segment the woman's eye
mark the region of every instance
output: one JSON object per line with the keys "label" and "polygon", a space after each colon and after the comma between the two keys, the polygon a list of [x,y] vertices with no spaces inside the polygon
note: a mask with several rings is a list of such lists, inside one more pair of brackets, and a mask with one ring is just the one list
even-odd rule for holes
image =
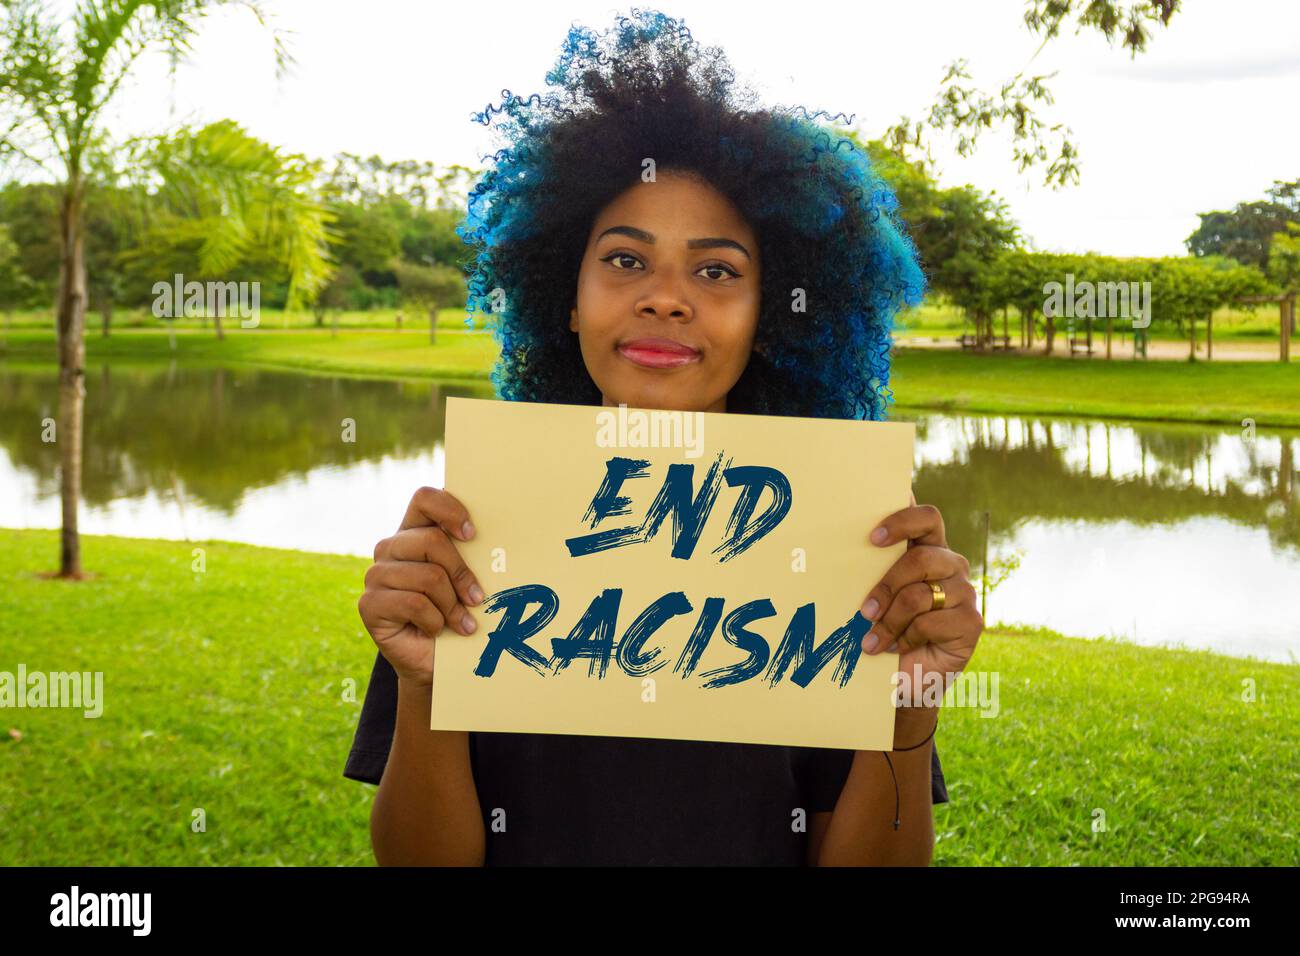
{"label": "woman's eye", "polygon": [[[602,261],[613,263],[618,260],[629,260],[634,263],[639,261],[633,256],[626,253],[614,253],[608,256],[603,257]],[[621,270],[627,270],[634,267],[617,265],[614,267]]]}
{"label": "woman's eye", "polygon": [[714,263],[702,267],[699,272],[707,272],[715,270],[722,272],[723,276],[709,276],[716,281],[722,281],[727,277],[736,278],[740,275],[728,266],[718,263]]}

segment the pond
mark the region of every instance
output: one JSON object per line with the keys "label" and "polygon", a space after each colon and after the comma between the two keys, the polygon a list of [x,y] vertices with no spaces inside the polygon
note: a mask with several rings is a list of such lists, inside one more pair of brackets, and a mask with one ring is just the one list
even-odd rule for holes
{"label": "pond", "polygon": [[[1296,473],[1300,433],[1211,426],[904,412],[894,417],[917,423],[916,497],[943,510],[951,546],[967,555],[978,575],[984,548],[984,512],[988,512],[992,588],[986,609],[989,622],[1036,624],[1081,637],[1113,636],[1144,644],[1208,648],[1234,655],[1293,662],[1300,658],[1300,618],[1286,607],[1300,584],[1300,493]],[[492,397],[487,385],[360,380],[212,368],[94,366],[87,375],[83,532],[191,540],[224,539],[306,550],[371,555],[375,541],[393,532],[412,490],[423,484],[441,485],[444,411],[447,396]],[[41,441],[41,421],[57,412],[55,372],[0,365],[0,527],[59,527],[57,446]]]}

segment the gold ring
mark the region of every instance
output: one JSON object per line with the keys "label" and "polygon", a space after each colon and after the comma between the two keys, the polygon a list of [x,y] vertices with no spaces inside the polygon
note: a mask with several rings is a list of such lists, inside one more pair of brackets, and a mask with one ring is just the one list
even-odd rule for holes
{"label": "gold ring", "polygon": [[930,610],[939,610],[945,607],[946,594],[942,586],[936,582],[926,582],[932,590],[932,606]]}

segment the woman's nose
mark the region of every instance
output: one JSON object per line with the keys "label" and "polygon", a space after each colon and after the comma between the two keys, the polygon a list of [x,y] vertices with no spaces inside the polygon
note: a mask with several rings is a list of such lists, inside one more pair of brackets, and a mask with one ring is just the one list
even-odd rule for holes
{"label": "woman's nose", "polygon": [[683,321],[689,321],[693,316],[693,309],[683,289],[685,279],[678,270],[670,268],[666,269],[660,268],[652,275],[649,288],[644,291],[638,303],[637,310],[639,314],[663,318],[673,318]]}

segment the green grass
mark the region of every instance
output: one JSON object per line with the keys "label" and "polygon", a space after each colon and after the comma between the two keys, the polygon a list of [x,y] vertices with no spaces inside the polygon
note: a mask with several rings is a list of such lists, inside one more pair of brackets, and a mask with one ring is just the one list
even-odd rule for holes
{"label": "green grass", "polygon": [[[36,578],[57,556],[55,532],[0,530],[0,670],[103,671],[105,710],[97,720],[67,709],[0,711],[0,865],[363,864],[371,861],[367,826],[370,789],[340,776],[360,705],[342,700],[343,681],[355,679],[360,701],[374,653],[355,610],[364,562],[354,559],[206,542],[206,573],[191,572],[191,543],[83,537],[84,562],[97,579],[76,583]],[[206,812],[206,832],[191,832],[192,811]]]}
{"label": "green grass", "polygon": [[1157,362],[1107,361],[1010,355],[983,355],[939,350],[902,350],[895,358],[891,383],[897,405],[904,407],[1006,414],[1038,413],[1116,418],[1240,424],[1249,417],[1257,426],[1300,427],[1300,365],[1259,362]]}
{"label": "green grass", "polygon": [[[1111,361],[903,348],[895,356],[891,385],[899,408],[956,410],[1000,414],[1051,414],[1234,424],[1250,418],[1260,427],[1300,427],[1300,363],[1249,362]],[[259,329],[232,330],[224,342],[199,329],[178,333],[176,352],[171,351],[167,335],[154,329],[121,332],[108,338],[87,336],[87,361],[120,364],[178,362],[260,367],[315,373],[373,377],[487,379],[498,350],[489,333],[444,331],[432,346],[423,331],[343,331],[336,337],[325,331]],[[56,360],[54,335],[41,329],[12,330],[0,355],[10,365],[49,365]]]}
{"label": "green grass", "polygon": [[[427,330],[381,331],[347,331],[335,336],[327,331],[242,330],[234,328],[219,342],[211,331],[188,330],[176,333],[176,350],[172,351],[166,331],[151,329],[117,333],[107,338],[87,334],[87,360],[92,363],[106,361],[121,365],[166,363],[172,361],[201,365],[249,366],[312,373],[374,377],[487,379],[498,350],[489,333],[441,331],[436,344],[429,344]],[[42,330],[12,331],[0,355],[12,364],[50,364],[57,360],[54,335]]]}
{"label": "green grass", "polygon": [[896,318],[896,334],[900,339],[937,337],[951,339],[963,333],[973,331],[963,320],[962,311],[945,300],[930,296],[922,306],[900,312]]}
{"label": "green grass", "polygon": [[[336,322],[340,330],[396,330],[396,314],[403,314],[403,331],[428,331],[428,315],[413,309],[380,308],[327,313],[322,327],[311,310],[260,309],[259,314],[260,328],[271,331],[327,329]],[[961,310],[942,296],[932,295],[919,307],[902,311],[895,322],[899,339],[950,339],[974,329]],[[1275,341],[1279,335],[1280,307],[1276,304],[1261,304],[1252,309],[1225,307],[1213,312],[1214,341]],[[111,325],[113,332],[165,329],[166,323],[146,308],[115,309]],[[16,330],[55,329],[52,309],[17,310],[8,314],[9,328]],[[439,309],[438,329],[464,330],[465,311],[460,308]],[[1155,341],[1187,341],[1184,334],[1161,321],[1157,313],[1150,337]],[[213,332],[209,320],[182,317],[173,321],[176,329]],[[101,315],[94,311],[87,314],[88,338],[100,335]],[[1017,342],[1019,320],[1013,310],[1007,328]],[[485,315],[475,315],[475,328],[484,328]],[[225,320],[226,328],[238,327],[237,317]],[[1198,322],[1198,336],[1204,341],[1204,323]],[[994,322],[999,333],[1002,327],[1000,312]],[[1064,335],[1065,323],[1061,323],[1060,334]],[[1041,331],[1035,340],[1041,342]]]}
{"label": "green grass", "polygon": [[[379,308],[371,310],[329,312],[319,326],[314,312],[307,310],[288,310],[265,308],[258,311],[259,328],[269,330],[286,330],[328,329],[337,322],[339,329],[396,330],[396,314],[401,313],[403,317],[402,330],[423,331],[427,334],[429,317],[425,311],[409,309]],[[164,330],[169,321],[179,330],[203,330],[214,335],[211,321],[197,317],[166,320],[155,317],[148,308],[115,309],[111,322],[112,332],[143,329]],[[53,310],[46,308],[14,311],[8,314],[9,329],[53,329],[55,325]],[[466,315],[463,308],[439,309],[437,321],[439,329],[463,330]],[[88,337],[101,335],[102,318],[99,312],[92,310],[86,316]],[[239,327],[239,317],[233,316],[225,318],[223,325],[226,330]],[[475,318],[475,328],[483,329],[485,316],[478,314]]]}
{"label": "green grass", "polygon": [[[968,865],[1295,865],[1300,859],[1296,814],[1300,796],[1300,772],[1295,759],[1300,738],[1300,668],[1198,652],[1146,648],[1113,641],[1083,641],[1036,630],[986,633],[977,652],[978,669],[1000,672],[1001,711],[991,720],[968,708],[944,713],[936,740],[949,782],[950,810],[936,814],[939,862]],[[1241,699],[1244,681],[1252,680],[1258,698],[1249,704]],[[1097,810],[1104,811],[1105,832],[1092,832]]]}
{"label": "green grass", "polygon": [[[364,864],[371,861],[366,817],[373,788],[340,777],[360,704],[343,700],[344,681],[355,680],[361,701],[373,652],[354,609],[366,560],[233,545],[84,536],[84,563],[97,577],[79,584],[38,578],[58,556],[55,531],[2,531],[0,540],[0,670],[104,671],[105,713],[94,721],[68,709],[0,711],[0,865]],[[999,716],[988,720],[973,709],[945,709],[937,738],[952,803],[936,807],[937,864],[1244,865],[1300,863],[1300,789],[1295,755],[1300,747],[1300,668],[1213,655],[1066,638],[1040,631],[990,631],[983,637],[973,667],[999,673]],[[191,548],[206,548],[206,572],[191,571]],[[193,809],[206,810],[207,832],[191,831]],[[1257,701],[1241,701],[1242,680],[1255,681]],[[1105,811],[1106,831],[1093,833],[1096,810]]]}

